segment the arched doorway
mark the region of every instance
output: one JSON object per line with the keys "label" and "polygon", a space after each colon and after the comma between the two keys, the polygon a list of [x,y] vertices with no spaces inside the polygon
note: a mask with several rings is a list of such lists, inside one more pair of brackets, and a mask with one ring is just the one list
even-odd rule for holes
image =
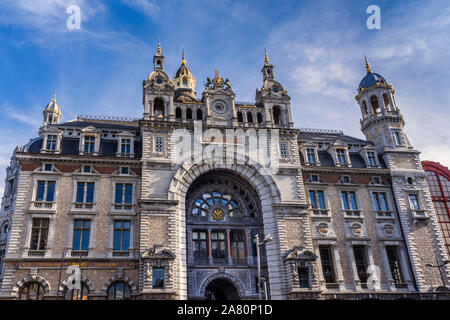
{"label": "arched doorway", "polygon": [[238,300],[239,296],[238,292],[235,286],[228,279],[222,278],[218,278],[210,282],[206,288],[205,292],[205,296],[207,300]]}

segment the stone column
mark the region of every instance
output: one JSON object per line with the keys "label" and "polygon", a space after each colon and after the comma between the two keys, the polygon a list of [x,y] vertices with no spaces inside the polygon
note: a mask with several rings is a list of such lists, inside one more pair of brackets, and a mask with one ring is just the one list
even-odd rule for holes
{"label": "stone column", "polygon": [[228,264],[232,265],[233,264],[233,260],[231,256],[231,252],[230,239],[230,229],[227,229],[226,231],[227,247],[228,260]]}

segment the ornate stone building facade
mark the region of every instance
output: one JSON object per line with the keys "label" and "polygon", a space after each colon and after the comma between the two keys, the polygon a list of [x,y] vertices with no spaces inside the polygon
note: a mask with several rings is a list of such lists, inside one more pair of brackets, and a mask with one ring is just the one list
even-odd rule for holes
{"label": "ornate stone building facade", "polygon": [[[434,289],[442,284],[439,272],[425,264],[448,259],[419,156],[405,134],[403,117],[395,102],[393,87],[381,76],[372,72],[367,62],[367,72],[360,84],[356,98],[362,114],[361,128],[367,140],[350,137],[337,130],[301,129],[294,128],[288,91],[275,79],[274,70],[266,54],[262,71],[264,84],[256,93],[255,102],[237,102],[229,79],[223,79],[217,70],[213,79],[207,78],[201,100],[196,96],[196,81],[183,56],[181,65],[172,81],[165,69],[164,56],[159,45],[154,60],[154,69],[143,83],[143,118],[137,119],[80,116],[75,120],[61,122],[62,113],[54,97],[44,110],[44,120],[38,137],[15,150],[8,169],[2,205],[0,247],[2,254],[0,298],[8,299],[258,299],[258,283],[263,293],[272,299],[291,299],[432,298]],[[81,287],[72,289],[73,272],[80,272]],[[258,282],[258,248],[260,248],[261,281]],[[450,272],[448,267],[443,272],[448,283]],[[263,242],[270,235],[272,240]]]}

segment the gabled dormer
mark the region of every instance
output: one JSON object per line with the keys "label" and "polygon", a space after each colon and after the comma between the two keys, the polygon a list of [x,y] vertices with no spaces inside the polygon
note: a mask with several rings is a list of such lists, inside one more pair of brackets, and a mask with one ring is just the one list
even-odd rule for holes
{"label": "gabled dormer", "polygon": [[81,130],[80,138],[79,151],[79,155],[90,155],[97,156],[99,153],[101,135],[101,131],[97,129],[93,126],[89,126]]}
{"label": "gabled dormer", "polygon": [[42,127],[40,131],[40,135],[43,137],[43,141],[42,146],[40,152],[43,153],[50,153],[57,154],[61,153],[61,144],[63,133],[64,132],[60,130],[55,127],[51,126],[52,127],[45,126],[43,127]]}
{"label": "gabled dormer", "polygon": [[303,156],[304,160],[304,164],[307,166],[320,166],[320,163],[318,155],[318,146],[316,143],[308,142],[301,145],[301,149],[300,150]]}
{"label": "gabled dormer", "polygon": [[359,153],[363,158],[366,164],[367,169],[368,168],[380,168],[381,166],[378,157],[377,149],[375,146],[371,145],[367,145],[367,146],[362,147],[359,152]]}
{"label": "gabled dormer", "polygon": [[349,150],[348,145],[339,140],[337,140],[327,148],[327,152],[330,154],[333,159],[334,163],[336,167],[351,167],[351,163],[349,155]]}
{"label": "gabled dormer", "polygon": [[135,136],[131,133],[127,131],[124,131],[118,134],[118,136],[117,153],[115,154],[119,157],[134,157],[134,146]]}

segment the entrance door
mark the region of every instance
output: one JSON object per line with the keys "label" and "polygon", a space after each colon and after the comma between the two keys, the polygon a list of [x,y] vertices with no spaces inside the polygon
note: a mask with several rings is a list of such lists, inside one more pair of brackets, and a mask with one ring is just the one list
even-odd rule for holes
{"label": "entrance door", "polygon": [[229,280],[225,279],[215,279],[209,283],[205,291],[205,295],[206,299],[211,300],[239,300],[239,295],[235,287]]}

